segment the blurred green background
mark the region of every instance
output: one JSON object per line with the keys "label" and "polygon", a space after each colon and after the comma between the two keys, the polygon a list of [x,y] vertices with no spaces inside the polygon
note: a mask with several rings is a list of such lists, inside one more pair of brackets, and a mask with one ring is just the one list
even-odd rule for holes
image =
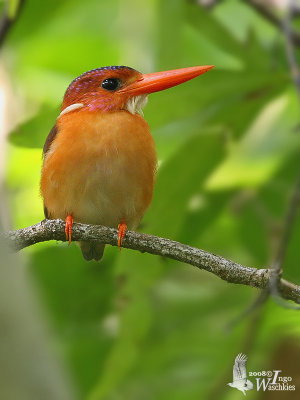
{"label": "blurred green background", "polygon": [[[287,62],[284,37],[278,30],[243,1],[225,0],[210,8],[204,7],[204,1],[167,0],[54,0],[46,2],[27,0],[3,47],[0,66],[1,90],[8,111],[5,180],[11,226],[16,229],[33,224],[44,218],[39,188],[42,146],[58,114],[64,92],[70,81],[86,70],[108,65],[128,65],[144,73],[212,63],[217,67],[200,78],[164,92],[151,95],[145,113],[157,146],[159,167],[152,206],[144,217],[140,230],[186,243],[226,257],[245,265],[263,267],[270,265],[278,245],[284,214],[300,168],[299,106]],[[76,245],[48,242],[22,251],[19,257],[35,286],[35,300],[43,311],[51,336],[52,352],[57,355],[74,391],[74,398],[89,400],[180,400],[217,399],[232,400],[242,398],[242,393],[227,386],[232,380],[232,365],[237,354],[243,351],[248,355],[248,370],[282,369],[285,376],[292,376],[297,391],[284,393],[251,391],[247,393],[249,399],[298,399],[300,387],[300,324],[298,311],[283,308],[271,299],[254,313],[231,327],[230,323],[259,295],[256,289],[227,283],[208,273],[183,264],[130,250],[107,247],[103,261],[86,263]],[[300,285],[299,254],[300,220],[296,220],[284,267],[284,277]],[[274,8],[273,12],[284,18],[284,11]],[[294,21],[294,28],[300,30],[300,17]]]}

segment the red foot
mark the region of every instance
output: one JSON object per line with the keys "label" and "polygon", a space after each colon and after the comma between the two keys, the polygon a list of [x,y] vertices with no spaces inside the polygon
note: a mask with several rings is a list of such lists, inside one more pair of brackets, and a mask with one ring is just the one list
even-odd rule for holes
{"label": "red foot", "polygon": [[72,234],[72,226],[74,221],[72,215],[68,215],[65,220],[65,228],[66,240],[68,240],[70,246]]}
{"label": "red foot", "polygon": [[119,232],[118,233],[118,246],[120,249],[121,251],[122,247],[123,239],[124,239],[127,228],[127,226],[125,222],[122,222],[122,223],[118,225]]}

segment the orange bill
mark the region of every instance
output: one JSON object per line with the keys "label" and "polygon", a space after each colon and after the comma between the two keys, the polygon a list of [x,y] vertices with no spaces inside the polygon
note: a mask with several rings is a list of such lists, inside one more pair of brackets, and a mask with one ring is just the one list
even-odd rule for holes
{"label": "orange bill", "polygon": [[198,66],[166,71],[147,74],[143,74],[141,78],[125,87],[118,92],[121,93],[125,93],[129,94],[133,96],[144,94],[148,94],[164,90],[174,86],[178,85],[194,78],[214,68],[214,65],[207,65],[203,66]]}

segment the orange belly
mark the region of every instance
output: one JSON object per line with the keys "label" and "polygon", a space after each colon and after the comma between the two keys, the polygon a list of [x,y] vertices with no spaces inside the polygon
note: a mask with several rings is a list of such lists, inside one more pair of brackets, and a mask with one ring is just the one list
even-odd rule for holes
{"label": "orange belly", "polygon": [[68,214],[72,215],[75,221],[91,224],[100,224],[115,227],[122,221],[126,222],[130,230],[136,227],[152,200],[154,181],[157,162],[153,139],[146,121],[139,115],[133,115],[126,111],[107,113],[81,111],[64,115],[57,121],[58,133],[45,158],[42,170],[41,185],[41,191],[50,219],[59,218],[64,219]]}

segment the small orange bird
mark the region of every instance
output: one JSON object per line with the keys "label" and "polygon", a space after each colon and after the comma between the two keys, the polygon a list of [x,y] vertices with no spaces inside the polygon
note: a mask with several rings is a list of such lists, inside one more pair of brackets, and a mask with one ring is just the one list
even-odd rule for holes
{"label": "small orange bird", "polygon": [[[54,126],[47,137],[43,150],[44,159],[41,180],[41,192],[44,202],[44,212],[47,219],[65,219],[66,238],[71,242],[72,228],[73,221],[88,224],[97,224],[119,228],[118,243],[120,249],[127,228],[132,229],[136,228],[152,200],[157,161],[154,143],[148,125],[142,115],[142,108],[146,103],[148,94],[166,89],[194,78],[210,70],[214,66],[199,66],[149,74],[143,74],[129,67],[121,66],[110,66],[89,71],[79,76],[70,84],[65,93],[60,113]],[[79,244],[85,260],[100,260],[104,250],[104,243],[83,241]]]}

